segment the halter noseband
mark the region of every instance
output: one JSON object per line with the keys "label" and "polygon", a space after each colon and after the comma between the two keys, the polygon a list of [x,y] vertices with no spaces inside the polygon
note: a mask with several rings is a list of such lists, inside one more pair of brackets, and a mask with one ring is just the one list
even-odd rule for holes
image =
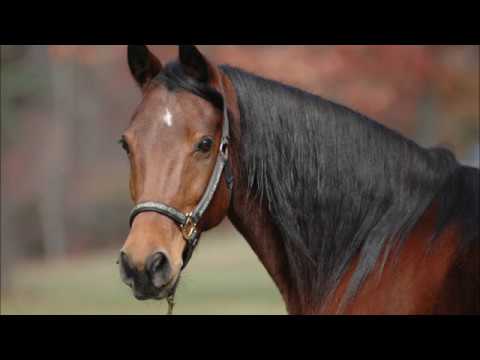
{"label": "halter noseband", "polygon": [[[223,172],[228,163],[229,127],[229,123],[227,107],[222,87],[221,93],[223,101],[223,119],[221,140],[215,166],[205,191],[201,199],[195,208],[189,213],[184,213],[172,207],[160,202],[145,202],[137,204],[131,211],[129,219],[131,227],[136,216],[143,212],[155,212],[170,218],[177,223],[186,242],[186,247],[183,254],[183,260],[182,271],[189,261],[198,242],[200,234],[197,230],[197,225],[210,204],[219,184]],[[233,184],[233,180],[228,170],[227,179],[227,184],[230,192]]]}

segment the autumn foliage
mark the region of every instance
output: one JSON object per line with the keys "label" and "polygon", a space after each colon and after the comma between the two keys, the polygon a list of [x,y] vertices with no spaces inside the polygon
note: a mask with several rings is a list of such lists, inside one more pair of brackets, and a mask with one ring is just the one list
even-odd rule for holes
{"label": "autumn foliage", "polygon": [[[125,46],[2,46],[2,248],[9,253],[28,256],[53,255],[121,244],[128,228],[127,215],[131,204],[128,193],[128,163],[116,140],[127,125],[140,95],[128,72]],[[217,63],[226,63],[306,90],[343,104],[365,114],[426,146],[441,144],[449,146],[460,160],[468,158],[471,147],[478,141],[479,53],[477,46],[200,46],[201,50]],[[152,51],[164,61],[174,59],[177,55],[175,46],[151,46]]]}

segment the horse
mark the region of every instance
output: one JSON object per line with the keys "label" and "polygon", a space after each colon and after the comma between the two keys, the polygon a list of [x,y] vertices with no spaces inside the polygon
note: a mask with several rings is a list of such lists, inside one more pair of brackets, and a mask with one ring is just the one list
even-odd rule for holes
{"label": "horse", "polygon": [[179,45],[178,58],[164,65],[145,45],[129,45],[127,52],[129,70],[143,96],[119,142],[128,155],[131,170],[129,183],[131,198],[136,205],[130,215],[130,230],[119,256],[120,275],[137,299],[171,299],[201,234],[216,226],[227,217],[247,241],[280,292],[288,314],[476,314],[480,313],[479,169],[461,165],[450,151],[441,147],[425,148],[395,131],[349,108],[294,87],[256,75],[229,65],[217,65],[192,45]]}

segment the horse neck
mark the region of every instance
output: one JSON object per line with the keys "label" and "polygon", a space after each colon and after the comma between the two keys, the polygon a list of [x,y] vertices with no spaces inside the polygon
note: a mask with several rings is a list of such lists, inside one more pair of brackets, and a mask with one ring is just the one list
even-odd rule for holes
{"label": "horse neck", "polygon": [[[347,307],[341,305],[350,279],[358,259],[353,259],[349,270],[345,273],[337,287],[327,299],[310,300],[310,294],[302,294],[297,291],[296,280],[290,275],[284,244],[265,206],[255,197],[251,195],[247,182],[247,176],[241,173],[239,154],[240,144],[239,120],[233,121],[231,146],[232,170],[235,181],[229,218],[238,231],[242,234],[273,280],[285,301],[288,313],[293,314],[383,314],[435,313],[440,309],[444,312],[450,311],[449,295],[445,293],[446,282],[455,259],[459,239],[458,224],[451,224],[439,237],[430,251],[427,240],[434,234],[437,215],[437,207],[434,203],[426,211],[415,227],[398,254],[391,256],[381,272],[378,268],[371,273]],[[441,308],[444,302],[448,308]]]}
{"label": "horse neck", "polygon": [[[305,303],[306,296],[296,291],[295,279],[290,276],[283,243],[265,208],[253,198],[249,198],[247,185],[236,173],[236,185],[229,214],[230,219],[237,230],[241,233],[264,266],[278,288],[286,304],[288,313],[293,314],[383,314],[423,314],[441,312],[446,313],[450,311],[451,295],[445,292],[451,268],[456,258],[455,254],[458,244],[458,224],[452,224],[437,240],[432,250],[428,250],[429,246],[425,239],[430,238],[434,231],[435,211],[434,207],[428,209],[408,238],[398,254],[390,258],[381,272],[378,268],[372,272],[352,300],[345,307],[341,305],[351,276],[356,265],[357,259],[352,260],[349,272],[347,271],[327,302],[319,299],[318,303]],[[234,172],[239,171],[235,165]]]}
{"label": "horse neck", "polygon": [[437,240],[433,251],[428,251],[429,246],[425,239],[429,239],[435,230],[436,215],[436,206],[431,206],[419,221],[397,255],[387,261],[383,270],[376,269],[369,276],[352,300],[345,308],[342,303],[351,276],[359,259],[352,259],[349,269],[341,279],[338,285],[326,299],[311,299],[311,295],[298,292],[296,284],[297,280],[290,273],[284,243],[265,206],[251,192],[247,183],[247,176],[241,172],[240,154],[240,133],[238,114],[232,118],[231,159],[232,171],[235,179],[231,205],[228,216],[235,228],[241,233],[271,277],[284,299],[289,314],[383,314],[434,313],[437,307],[445,302],[444,286],[455,258],[455,254],[458,243],[458,224],[452,224]]}
{"label": "horse neck", "polygon": [[240,118],[235,91],[226,75],[223,80],[229,109],[232,110],[231,123],[231,165],[235,181],[229,215],[230,220],[247,241],[277,286],[286,304],[288,312],[292,314],[321,313],[418,313],[435,312],[434,307],[445,302],[445,283],[456,257],[456,250],[459,238],[458,224],[453,224],[436,240],[437,246],[435,250],[426,255],[428,247],[424,240],[430,238],[435,229],[436,215],[435,205],[429,208],[410,235],[397,258],[387,262],[383,271],[373,271],[347,308],[343,308],[339,305],[345,294],[349,279],[358,259],[352,259],[350,270],[345,273],[337,287],[328,298],[334,300],[320,299],[312,299],[312,294],[299,293],[296,284],[297,280],[290,273],[284,244],[265,206],[255,197],[251,196],[247,181],[248,176],[242,173],[241,159],[239,158],[241,141]]}

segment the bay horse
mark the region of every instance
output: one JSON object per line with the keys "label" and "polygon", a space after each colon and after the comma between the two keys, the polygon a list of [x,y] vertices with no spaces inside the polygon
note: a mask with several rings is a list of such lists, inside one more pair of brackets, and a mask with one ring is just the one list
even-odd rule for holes
{"label": "bay horse", "polygon": [[227,216],[250,245],[278,288],[290,314],[476,314],[480,313],[479,169],[461,165],[450,151],[440,148],[427,149],[360,113],[294,87],[263,78],[231,66],[215,64],[192,45],[180,45],[178,59],[165,65],[144,45],[128,45],[129,70],[144,95],[120,141],[130,160],[130,193],[135,206],[130,216],[131,228],[119,258],[121,277],[138,299],[170,299],[202,233],[216,226]]}

